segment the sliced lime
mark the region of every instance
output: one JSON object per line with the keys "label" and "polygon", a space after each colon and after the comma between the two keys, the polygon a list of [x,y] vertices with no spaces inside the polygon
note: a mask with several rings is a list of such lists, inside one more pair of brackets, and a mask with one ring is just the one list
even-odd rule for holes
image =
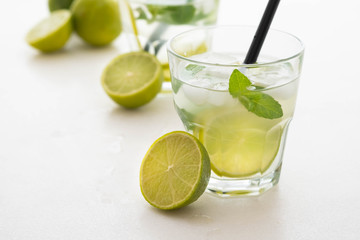
{"label": "sliced lime", "polygon": [[161,209],[167,210],[179,208],[187,205],[197,200],[206,189],[210,175],[210,163],[208,154],[202,144],[193,136],[185,132],[180,131],[176,131],[164,135],[155,141],[148,151],[142,162],[140,173],[140,185],[143,196],[151,205]]}
{"label": "sliced lime", "polygon": [[281,137],[282,129],[277,120],[269,120],[250,115],[251,113],[239,111],[216,116],[209,119],[204,128],[199,131],[199,138],[207,149],[210,156],[212,169],[218,176],[233,177],[243,177],[266,171],[270,166],[274,159],[278,151]]}
{"label": "sliced lime", "polygon": [[191,56],[207,52],[208,50],[208,43],[205,41],[203,41],[199,43],[189,42],[185,43],[181,46],[178,47],[180,48],[176,50],[176,53],[182,56],[187,57],[191,57]]}
{"label": "sliced lime", "polygon": [[72,31],[71,19],[71,15],[70,11],[66,10],[58,10],[53,12],[49,17],[45,19],[40,22],[33,28],[29,31],[26,37],[26,41],[32,46],[44,52],[50,52],[58,50],[64,46],[68,40],[71,35]]}
{"label": "sliced lime", "polygon": [[163,78],[162,67],[158,60],[152,55],[146,52],[129,52],[131,53],[124,54],[117,57],[111,61],[104,71],[102,77],[102,85],[107,94],[116,102],[121,105],[128,108],[135,108],[143,105],[151,101],[161,89]]}

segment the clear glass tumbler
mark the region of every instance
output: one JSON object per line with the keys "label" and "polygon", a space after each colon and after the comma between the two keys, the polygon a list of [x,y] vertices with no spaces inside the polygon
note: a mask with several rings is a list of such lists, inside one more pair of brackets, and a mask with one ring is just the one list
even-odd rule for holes
{"label": "clear glass tumbler", "polygon": [[223,196],[246,195],[258,195],[278,184],[287,132],[289,125],[294,113],[295,106],[304,50],[303,44],[297,37],[284,32],[270,29],[261,51],[258,61],[254,64],[242,64],[256,30],[253,26],[219,26],[199,28],[182,33],[170,39],[167,45],[175,108],[183,123],[186,130],[196,136],[204,145],[210,156],[212,171],[207,191]]}
{"label": "clear glass tumbler", "polygon": [[163,86],[163,90],[171,90],[170,78],[169,74],[168,62],[166,52],[166,42],[171,36],[190,29],[196,26],[204,26],[216,24],[219,0],[128,0],[134,16],[138,32],[138,36],[142,45],[145,50],[155,54],[163,65],[165,74],[165,81]]}

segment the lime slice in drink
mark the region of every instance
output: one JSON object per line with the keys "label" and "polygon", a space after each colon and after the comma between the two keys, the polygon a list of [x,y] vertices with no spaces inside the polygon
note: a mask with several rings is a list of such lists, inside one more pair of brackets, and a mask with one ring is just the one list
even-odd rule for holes
{"label": "lime slice in drink", "polygon": [[278,151],[281,139],[282,129],[278,120],[269,120],[260,118],[253,114],[248,112],[234,112],[216,116],[207,122],[204,129],[199,131],[199,137],[208,151],[210,156],[212,169],[218,176],[231,177],[243,177],[265,172],[270,166],[274,159]]}
{"label": "lime slice in drink", "polygon": [[127,108],[134,108],[139,107],[151,101],[161,89],[163,78],[162,67],[158,60],[152,55],[146,52],[131,52],[126,54],[120,55],[111,61],[102,74],[102,85],[106,93],[117,103]]}
{"label": "lime slice in drink", "polygon": [[72,32],[71,17],[70,11],[66,10],[58,10],[53,12],[49,17],[43,20],[39,23],[33,28],[29,31],[26,37],[26,41],[32,46],[44,52],[50,52],[55,51],[61,48],[65,45],[69,38]]}
{"label": "lime slice in drink", "polygon": [[184,43],[181,49],[181,46],[176,52],[180,55],[186,57],[191,57],[191,56],[199,54],[204,53],[207,51],[208,51],[208,43],[205,41],[202,42],[197,44],[197,43],[192,42]]}
{"label": "lime slice in drink", "polygon": [[199,198],[206,189],[210,176],[210,164],[209,157],[205,149],[198,139],[188,133],[180,131],[176,131],[164,135],[155,141],[146,154],[142,162],[140,173],[140,185],[143,196],[150,204],[160,209],[168,210],[183,207],[193,202]]}

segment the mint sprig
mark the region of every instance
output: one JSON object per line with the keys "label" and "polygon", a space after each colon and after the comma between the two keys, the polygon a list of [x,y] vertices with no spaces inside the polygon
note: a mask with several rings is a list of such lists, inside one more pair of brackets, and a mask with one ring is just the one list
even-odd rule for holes
{"label": "mint sprig", "polygon": [[194,64],[190,64],[185,67],[186,70],[191,72],[193,74],[191,75],[195,75],[199,72],[202,71],[205,67],[206,66],[202,66]]}
{"label": "mint sprig", "polygon": [[252,84],[250,80],[243,74],[237,69],[234,69],[230,77],[229,82],[229,91],[233,98],[237,98],[245,107],[248,111],[252,112],[258,116],[269,119],[274,119],[282,117],[283,113],[282,108],[278,101],[277,101],[271,96],[262,92],[256,91],[252,91],[248,89]]}

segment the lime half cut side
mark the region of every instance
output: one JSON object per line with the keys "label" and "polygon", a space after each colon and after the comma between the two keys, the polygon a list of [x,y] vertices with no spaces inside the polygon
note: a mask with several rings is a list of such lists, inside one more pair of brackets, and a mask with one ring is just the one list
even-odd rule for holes
{"label": "lime half cut side", "polygon": [[157,59],[152,55],[146,52],[140,51],[142,52],[131,52],[126,54],[120,55],[111,61],[104,71],[102,77],[102,85],[106,93],[117,103],[127,108],[134,108],[139,107],[151,101],[161,89],[163,78],[163,74],[161,65]]}
{"label": "lime half cut side", "polygon": [[210,176],[210,162],[209,157],[205,149],[198,139],[188,133],[180,131],[176,131],[164,135],[155,141],[146,154],[142,162],[140,173],[140,185],[143,196],[150,204],[160,209],[168,210],[183,207],[197,200],[206,189]]}
{"label": "lime half cut side", "polygon": [[44,52],[50,52],[58,50],[62,48],[66,43],[70,37],[72,32],[71,15],[70,10],[59,10],[52,12],[50,16],[40,22],[27,33],[26,40],[31,46]]}
{"label": "lime half cut side", "polygon": [[208,151],[210,156],[212,169],[218,176],[236,178],[245,177],[264,172],[270,167],[277,154],[280,144],[282,132],[282,128],[278,120],[269,120],[249,115],[253,113],[234,112],[232,113],[216,116],[209,120],[205,127],[199,131],[199,137]]}

